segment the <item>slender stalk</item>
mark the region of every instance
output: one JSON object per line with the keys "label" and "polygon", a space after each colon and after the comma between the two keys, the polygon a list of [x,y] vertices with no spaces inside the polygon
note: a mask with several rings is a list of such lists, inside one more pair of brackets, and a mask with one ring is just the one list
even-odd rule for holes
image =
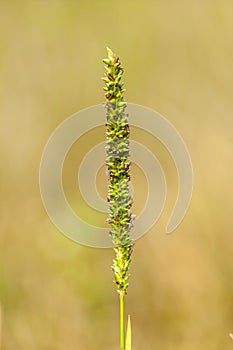
{"label": "slender stalk", "polygon": [[124,294],[120,294],[119,298],[120,300],[120,340],[121,350],[125,350],[125,334],[124,319],[125,315],[124,314]]}

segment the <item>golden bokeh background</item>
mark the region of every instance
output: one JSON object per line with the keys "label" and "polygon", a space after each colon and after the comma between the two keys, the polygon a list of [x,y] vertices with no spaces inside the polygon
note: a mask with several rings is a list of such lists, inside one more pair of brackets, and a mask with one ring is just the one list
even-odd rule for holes
{"label": "golden bokeh background", "polygon": [[[127,309],[132,319],[133,349],[190,350],[231,350],[233,345],[228,333],[233,332],[233,247],[232,242],[233,116],[233,4],[232,0],[163,1],[155,0],[135,1],[16,0],[0,0],[0,108],[1,126],[0,149],[1,160],[0,261],[1,350],[118,349],[118,301],[111,270],[112,250],[90,248],[76,244],[59,233],[49,220],[41,202],[38,177],[40,160],[44,146],[54,129],[70,115],[86,107],[103,102],[102,80],[103,70],[102,58],[106,56],[106,44],[119,54],[125,70],[126,100],[154,108],[172,122],[185,140],[193,162],[195,181],[192,203],[183,222],[172,235],[165,235],[164,230],[175,201],[177,190],[177,175],[172,161],[163,146],[143,131],[132,128],[132,138],[144,144],[154,152],[163,166],[168,181],[168,196],[165,209],[158,223],[148,234],[136,242],[131,269],[130,288],[126,299]],[[83,202],[78,192],[76,180],[78,166],[86,152],[97,142],[104,140],[104,127],[83,138],[71,150],[64,168],[64,186],[67,196],[81,216],[87,220],[102,222],[105,215],[92,212]],[[139,213],[145,200],[146,180],[140,169],[132,165],[132,176],[135,195],[135,211]],[[101,168],[96,180],[100,193],[104,196],[108,184]]]}

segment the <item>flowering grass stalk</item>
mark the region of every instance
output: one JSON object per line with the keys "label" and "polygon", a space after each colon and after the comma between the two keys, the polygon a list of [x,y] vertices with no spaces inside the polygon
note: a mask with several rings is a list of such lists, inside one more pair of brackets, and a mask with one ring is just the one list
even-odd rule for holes
{"label": "flowering grass stalk", "polygon": [[132,228],[134,216],[131,211],[132,201],[129,188],[130,174],[129,145],[129,133],[130,133],[127,115],[125,111],[126,107],[123,96],[124,89],[121,81],[123,70],[119,58],[107,47],[108,57],[103,60],[105,67],[105,75],[103,79],[105,83],[106,111],[106,116],[107,120],[106,125],[106,161],[109,184],[108,188],[109,216],[107,220],[111,227],[110,233],[114,246],[115,256],[112,267],[115,277],[115,281],[119,295],[120,307],[120,338],[121,350],[131,350],[131,337],[130,320],[129,318],[128,325],[127,341],[125,346],[124,306],[124,297],[127,292],[129,275],[128,271],[131,260],[131,256],[133,248],[133,243],[130,237],[130,229]]}

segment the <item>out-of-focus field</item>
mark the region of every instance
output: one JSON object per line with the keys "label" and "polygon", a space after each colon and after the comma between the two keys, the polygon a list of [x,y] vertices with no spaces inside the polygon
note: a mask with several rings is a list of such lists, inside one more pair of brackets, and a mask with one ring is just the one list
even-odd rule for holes
{"label": "out-of-focus field", "polygon": [[[131,270],[130,286],[126,301],[132,320],[134,350],[231,350],[233,345],[228,333],[233,332],[233,246],[232,241],[233,185],[233,4],[232,0],[162,1],[125,1],[0,0],[0,113],[1,123],[0,152],[1,160],[0,203],[0,300],[2,312],[2,350],[75,350],[118,349],[118,300],[110,267],[113,254],[112,250],[94,249],[76,244],[59,233],[49,220],[41,202],[38,180],[40,158],[46,142],[53,130],[65,119],[80,109],[103,102],[102,80],[103,68],[101,59],[106,56],[105,45],[109,46],[119,54],[125,70],[126,100],[148,106],[166,116],[181,133],[189,149],[194,167],[195,183],[192,202],[184,221],[172,235],[164,235],[165,227],[175,201],[177,190],[177,174],[171,158],[162,145],[144,132],[132,128],[132,137],[150,148],[159,159],[167,176],[168,196],[164,213],[155,227],[136,243]],[[72,149],[64,169],[64,187],[69,199],[85,219],[103,221],[105,217],[93,212],[83,203],[76,187],[78,166],[86,152],[97,142],[104,140],[104,128],[84,137]],[[135,212],[139,214],[146,189],[145,175],[133,164],[132,173],[135,196]],[[105,195],[107,183],[102,168],[97,179],[100,190]]]}

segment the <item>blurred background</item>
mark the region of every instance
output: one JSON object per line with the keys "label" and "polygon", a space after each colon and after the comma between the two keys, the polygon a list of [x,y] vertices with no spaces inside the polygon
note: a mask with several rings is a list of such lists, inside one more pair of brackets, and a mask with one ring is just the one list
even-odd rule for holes
{"label": "blurred background", "polygon": [[[175,126],[185,140],[193,162],[195,183],[191,205],[184,220],[172,235],[165,235],[165,227],[176,199],[177,189],[177,174],[171,157],[159,142],[143,131],[132,128],[131,137],[147,146],[158,158],[166,174],[168,185],[168,196],[165,209],[157,224],[142,238],[136,242],[131,269],[130,287],[126,300],[126,312],[132,315],[133,349],[190,350],[209,350],[232,349],[233,345],[228,333],[233,332],[233,248],[232,241],[233,151],[232,115],[233,109],[233,2],[229,0],[166,1],[133,1],[15,0],[0,0],[0,107],[1,129],[0,145],[1,165],[0,196],[0,299],[2,318],[1,342],[3,350],[118,349],[118,299],[111,269],[113,254],[112,249],[96,249],[78,245],[61,234],[50,222],[41,202],[38,177],[40,160],[44,146],[54,129],[69,116],[82,109],[104,101],[101,77],[104,71],[101,59],[106,56],[106,45],[110,46],[120,57],[125,70],[124,79],[126,90],[125,97],[127,101],[145,105],[161,113]],[[106,217],[89,208],[82,199],[77,187],[77,173],[80,162],[90,149],[105,138],[104,127],[86,134],[72,147],[64,165],[63,183],[68,199],[78,214],[89,222],[102,224]],[[133,163],[132,170],[135,202],[134,213],[140,213],[147,188],[145,174]],[[103,166],[96,177],[100,193],[105,197],[108,188]]]}

